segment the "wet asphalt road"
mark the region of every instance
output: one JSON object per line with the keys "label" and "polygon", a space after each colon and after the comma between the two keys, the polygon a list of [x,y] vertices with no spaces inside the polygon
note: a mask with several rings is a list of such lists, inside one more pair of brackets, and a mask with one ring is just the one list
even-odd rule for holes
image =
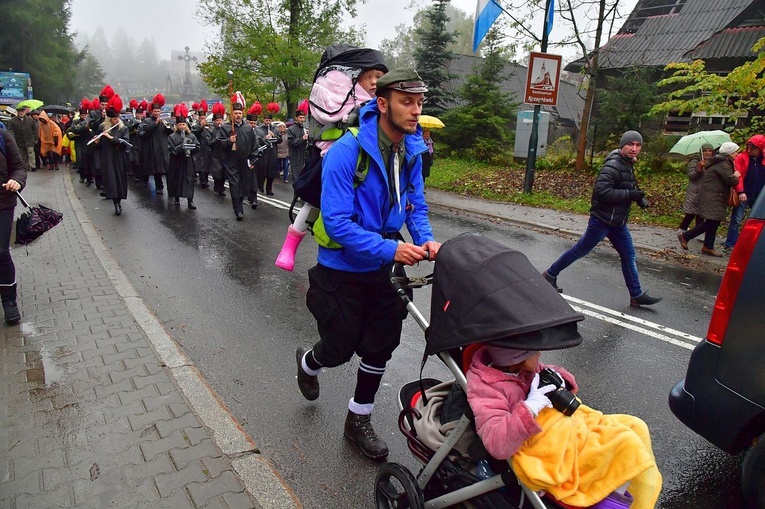
{"label": "wet asphalt road", "polygon": [[[196,212],[170,204],[167,197],[132,183],[121,217],[114,216],[111,201],[101,199],[94,187],[86,188],[73,176],[74,187],[102,239],[140,294],[250,434],[261,451],[270,457],[307,509],[373,507],[373,488],[377,465],[365,459],[342,438],[342,426],[355,381],[355,363],[324,372],[321,377],[321,398],[315,402],[304,401],[296,388],[294,351],[299,345],[312,345],[317,338],[314,321],[304,305],[308,270],[315,261],[316,246],[309,238],[300,247],[294,273],[282,271],[273,265],[288,225],[287,212],[277,204],[291,200],[291,186],[275,182],[276,200],[263,198],[256,212],[246,208],[244,222],[235,222],[229,198],[215,197],[210,190],[196,189]],[[630,309],[616,254],[601,247],[558,277],[567,297],[582,301],[569,301],[588,316],[579,328],[585,343],[571,350],[545,353],[542,360],[567,367],[578,379],[583,401],[604,412],[636,414],[648,423],[664,485],[658,508],[714,508],[742,507],[738,486],[740,457],[732,458],[701,439],[677,421],[666,406],[668,391],[684,375],[694,338],[704,337],[720,276],[638,257],[642,285],[665,300],[653,309]],[[416,472],[418,467],[397,427],[396,395],[400,385],[417,377],[424,344],[422,332],[412,320],[406,320],[401,345],[387,369],[372,422],[391,447],[390,461],[400,462]],[[553,235],[434,210],[431,219],[438,239],[442,241],[466,231],[479,231],[524,252],[538,269],[544,269],[573,242]],[[433,358],[426,365],[424,375],[450,379],[448,371]],[[429,317],[429,291],[416,290],[415,303]],[[647,333],[655,323],[688,336],[669,332]],[[428,263],[414,270],[427,274]],[[645,322],[626,320],[619,312]]]}

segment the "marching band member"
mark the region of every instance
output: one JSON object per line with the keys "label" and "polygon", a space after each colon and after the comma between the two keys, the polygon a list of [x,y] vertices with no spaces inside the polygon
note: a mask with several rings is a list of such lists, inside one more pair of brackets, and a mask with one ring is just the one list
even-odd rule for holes
{"label": "marching band member", "polygon": [[116,215],[122,215],[121,199],[127,199],[128,181],[127,177],[128,151],[130,147],[128,129],[119,117],[123,104],[119,95],[115,94],[108,101],[105,109],[106,119],[99,127],[99,133],[94,143],[99,146],[103,185],[103,193],[106,199],[112,199]]}
{"label": "marching band member", "polygon": [[266,148],[263,153],[263,162],[261,168],[261,172],[258,176],[258,190],[263,193],[265,183],[265,193],[268,195],[274,195],[272,188],[274,180],[278,175],[277,144],[282,142],[282,134],[276,129],[272,127],[273,114],[278,113],[280,109],[278,103],[273,102],[268,104],[266,108],[268,113],[264,117],[263,124],[259,127],[259,132],[266,141]]}
{"label": "marching band member", "polygon": [[188,198],[188,209],[194,210],[198,207],[193,204],[194,188],[194,181],[196,172],[194,155],[200,150],[200,142],[192,133],[188,124],[188,107],[182,103],[174,107],[175,125],[175,130],[168,138],[169,163],[167,175],[168,196],[173,198],[176,206],[180,205],[180,197]]}
{"label": "marching band member", "polygon": [[195,156],[195,162],[199,178],[200,184],[203,189],[208,187],[208,182],[211,164],[211,145],[213,142],[213,137],[212,130],[208,124],[207,119],[207,103],[203,99],[196,107],[197,118],[191,127],[191,131],[196,137],[200,145],[200,149]]}
{"label": "marching band member", "polygon": [[92,137],[92,133],[89,128],[87,116],[90,108],[90,101],[86,98],[81,101],[79,108],[79,116],[75,117],[70,127],[67,131],[67,135],[75,144],[75,150],[77,157],[73,167],[78,170],[80,177],[80,183],[88,182],[88,186],[92,181],[92,176],[90,173],[88,152],[92,148],[86,144]]}
{"label": "marching band member", "polygon": [[162,107],[165,103],[165,97],[157,93],[151,101],[151,116],[144,119],[136,131],[142,139],[142,147],[146,153],[143,170],[147,180],[149,175],[154,175],[155,188],[158,195],[162,194],[164,187],[162,176],[166,174],[169,162],[168,143],[167,139],[172,131],[171,125],[160,117]]}
{"label": "marching band member", "polygon": [[247,112],[246,119],[254,131],[258,145],[261,149],[260,155],[253,165],[253,171],[248,172],[248,176],[250,184],[248,200],[251,204],[252,209],[257,209],[257,198],[258,178],[264,171],[265,160],[262,156],[262,148],[266,143],[258,119],[263,110],[261,103],[257,100]]}
{"label": "marching band member", "polygon": [[[88,160],[89,174],[90,178],[86,184],[88,186],[95,180],[96,188],[102,190],[100,156],[100,151],[91,144],[91,150],[88,151]],[[97,97],[90,102],[90,109],[88,115],[88,127],[94,135],[99,132],[100,126],[105,118],[102,112],[100,99]],[[102,91],[102,96],[104,96]]]}
{"label": "marching band member", "polygon": [[[237,92],[231,99],[232,105],[231,122],[222,124],[218,139],[224,146],[222,163],[229,182],[231,197],[236,220],[240,222],[243,218],[243,197],[249,195],[249,183],[248,174],[258,156],[257,144],[254,131],[250,125],[243,121],[243,111],[245,107],[245,101],[241,92]],[[257,206],[256,202],[253,207]]]}
{"label": "marching band member", "polygon": [[210,143],[211,150],[210,167],[210,173],[213,179],[213,191],[216,196],[225,197],[226,195],[224,186],[225,182],[225,174],[222,162],[224,158],[224,144],[220,140],[226,138],[225,132],[221,131],[225,113],[225,108],[222,103],[218,102],[212,106],[213,120],[213,125],[211,129],[212,135],[212,140]]}

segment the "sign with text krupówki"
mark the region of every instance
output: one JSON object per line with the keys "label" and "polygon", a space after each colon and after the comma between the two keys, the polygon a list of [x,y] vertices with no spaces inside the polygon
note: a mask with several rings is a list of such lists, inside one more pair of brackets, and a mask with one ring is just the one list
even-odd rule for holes
{"label": "sign with text krup\u00f3wki", "polygon": [[550,106],[553,107],[557,105],[560,78],[560,74],[562,66],[562,56],[536,52],[530,54],[524,98],[524,103],[530,105]]}

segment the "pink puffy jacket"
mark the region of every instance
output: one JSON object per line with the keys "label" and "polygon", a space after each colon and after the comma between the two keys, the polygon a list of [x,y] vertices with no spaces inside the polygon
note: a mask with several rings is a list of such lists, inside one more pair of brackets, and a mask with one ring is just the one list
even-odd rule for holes
{"label": "pink puffy jacket", "polygon": [[[744,192],[744,180],[749,168],[749,155],[747,150],[744,150],[738,154],[734,161],[734,169],[739,171],[741,175],[737,183],[734,187],[738,193]],[[754,145],[759,148],[762,154],[765,154],[765,136],[758,134],[753,136],[746,142]]]}
{"label": "pink puffy jacket", "polygon": [[[486,348],[481,348],[474,356],[467,374],[468,385],[467,390],[468,401],[475,416],[477,432],[488,452],[497,459],[508,459],[518,451],[525,440],[542,431],[533,414],[524,403],[530,388],[534,373],[510,374],[489,366],[490,361]],[[573,375],[563,368],[540,363],[537,372],[546,367],[556,370],[572,386],[572,392],[577,393],[578,387]]]}

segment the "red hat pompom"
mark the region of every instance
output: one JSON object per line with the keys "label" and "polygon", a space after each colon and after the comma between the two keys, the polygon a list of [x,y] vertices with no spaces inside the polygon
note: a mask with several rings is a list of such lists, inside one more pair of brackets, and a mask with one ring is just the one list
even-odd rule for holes
{"label": "red hat pompom", "polygon": [[200,105],[196,102],[195,101],[192,105],[192,110],[196,111],[197,109],[198,111],[199,106]]}
{"label": "red hat pompom", "polygon": [[100,107],[100,102],[99,98],[94,98],[90,103],[90,109],[93,110],[99,110],[101,106]]}
{"label": "red hat pompom", "polygon": [[208,106],[205,100],[203,99],[198,105],[196,109],[198,110],[196,111],[202,111],[206,113],[207,113],[208,109]]}
{"label": "red hat pompom", "polygon": [[161,94],[156,94],[152,100],[151,106],[153,108],[151,109],[160,108],[165,105],[165,99],[163,95]]}
{"label": "red hat pompom", "polygon": [[275,102],[271,102],[267,104],[266,109],[268,113],[275,114],[279,112],[280,110],[280,105]]}
{"label": "red hat pompom", "polygon": [[115,117],[119,116],[119,114],[123,107],[123,103],[119,95],[115,94],[108,100],[106,113],[108,117]]}
{"label": "red hat pompom", "polygon": [[115,94],[114,90],[111,86],[107,84],[102,90],[100,94],[99,93],[99,98],[103,103],[104,99],[102,98],[106,98],[107,103],[109,101],[108,100],[112,98]]}
{"label": "red hat pompom", "polygon": [[144,111],[148,110],[149,106],[148,102],[145,100],[143,100],[139,103],[138,108],[139,110]]}
{"label": "red hat pompom", "polygon": [[84,98],[81,102],[79,106],[79,111],[83,112],[84,111],[88,111],[91,109],[90,106],[90,101],[86,98]]}
{"label": "red hat pompom", "polygon": [[138,108],[139,104],[139,102],[135,99],[131,99],[129,103],[129,107],[132,109],[134,109]]}
{"label": "red hat pompom", "polygon": [[219,102],[213,105],[212,109],[212,113],[215,115],[224,115],[225,113],[225,108],[223,104]]}
{"label": "red hat pompom", "polygon": [[262,114],[263,108],[262,104],[258,101],[256,101],[251,108],[252,114],[257,115],[258,115]]}
{"label": "red hat pompom", "polygon": [[309,103],[307,99],[304,99],[298,106],[296,110],[297,113],[302,113],[303,115],[307,115],[308,113],[309,107]]}

